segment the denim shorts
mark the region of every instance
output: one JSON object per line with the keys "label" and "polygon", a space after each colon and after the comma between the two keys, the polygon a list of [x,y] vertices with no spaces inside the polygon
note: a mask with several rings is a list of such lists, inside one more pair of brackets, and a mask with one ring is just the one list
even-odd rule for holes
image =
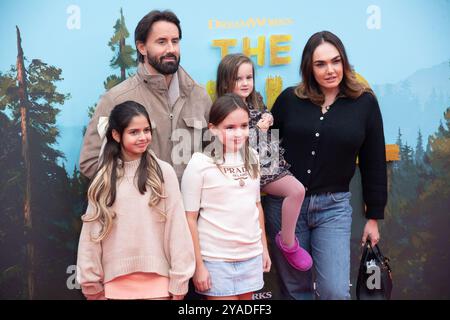
{"label": "denim shorts", "polygon": [[264,285],[263,276],[263,266],[262,255],[255,256],[256,257],[241,261],[235,261],[231,262],[227,261],[204,261],[204,263],[209,272],[211,280],[211,288],[206,291],[195,291],[200,294],[210,296],[234,296],[256,291],[262,289]]}

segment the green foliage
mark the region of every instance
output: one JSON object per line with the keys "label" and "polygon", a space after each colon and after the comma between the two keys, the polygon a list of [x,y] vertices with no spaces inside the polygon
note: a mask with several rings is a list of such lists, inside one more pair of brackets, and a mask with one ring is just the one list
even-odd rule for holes
{"label": "green foliage", "polygon": [[[136,67],[135,50],[131,46],[126,44],[126,39],[129,37],[129,33],[125,23],[125,17],[124,19],[122,8],[120,11],[120,18],[116,22],[114,29],[114,33],[110,40],[108,44],[115,55],[113,57],[110,62],[110,66],[114,69],[120,68],[121,72],[120,82],[125,80],[126,74],[126,70]],[[106,88],[108,89],[112,87]]]}
{"label": "green foliage", "polygon": [[[112,75],[108,76],[106,80],[105,80],[103,84],[105,89],[108,90],[117,85],[122,81],[117,75]],[[92,114],[93,116],[93,113]]]}
{"label": "green foliage", "polygon": [[70,180],[64,167],[59,166],[57,160],[65,156],[55,147],[59,133],[56,123],[56,119],[61,107],[70,96],[57,91],[57,83],[63,80],[61,76],[62,70],[34,58],[25,68],[26,76],[24,80],[26,84],[28,102],[26,106],[28,139],[31,174],[31,210],[32,226],[28,233],[24,233],[24,189],[26,180],[22,149],[20,101],[19,100],[15,68],[11,67],[8,73],[0,73],[0,132],[2,136],[0,150],[0,200],[2,204],[0,218],[0,246],[9,250],[2,250],[2,256],[0,260],[0,298],[27,298],[25,293],[27,274],[25,246],[28,242],[33,243],[35,253],[34,257],[36,297],[43,298],[60,298],[72,294],[65,286],[66,270],[68,266],[75,263],[74,257],[80,229],[69,227],[77,225],[72,222],[79,220],[80,211],[74,204],[75,197],[72,196],[71,189],[74,184]]}
{"label": "green foliage", "polygon": [[[110,66],[114,69],[120,69],[120,75],[113,74],[108,76],[103,83],[105,90],[109,90],[113,87],[119,84],[132,74],[137,65],[135,56],[136,50],[129,45],[126,44],[126,40],[130,35],[126,26],[122,10],[121,8],[119,17],[114,26],[114,33],[109,42],[108,45],[114,53],[114,55],[110,62]],[[95,104],[94,107],[89,107],[88,112],[89,118],[92,118],[95,111]],[[85,135],[86,128],[83,128],[82,134]]]}
{"label": "green foliage", "polygon": [[385,254],[391,258],[394,267],[395,277],[394,298],[413,299],[433,298],[450,299],[450,287],[447,280],[447,271],[450,266],[448,249],[450,242],[448,235],[450,204],[450,108],[444,113],[445,125],[441,124],[435,134],[430,137],[426,153],[423,149],[422,135],[419,131],[415,150],[402,141],[400,130],[397,142],[400,146],[400,160],[393,168],[390,175],[389,199],[382,231],[386,250]]}

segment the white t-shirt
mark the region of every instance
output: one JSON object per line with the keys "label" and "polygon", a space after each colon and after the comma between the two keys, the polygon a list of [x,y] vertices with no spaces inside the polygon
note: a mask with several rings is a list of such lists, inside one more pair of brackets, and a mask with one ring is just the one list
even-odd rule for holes
{"label": "white t-shirt", "polygon": [[225,160],[220,170],[211,158],[204,154],[198,152],[193,154],[182,177],[181,188],[186,211],[199,211],[198,225],[199,241],[203,260],[236,261],[250,259],[262,253],[263,249],[261,241],[261,230],[259,222],[259,211],[256,205],[260,200],[260,184],[259,177],[253,180],[245,169],[243,160],[239,153],[225,154]]}

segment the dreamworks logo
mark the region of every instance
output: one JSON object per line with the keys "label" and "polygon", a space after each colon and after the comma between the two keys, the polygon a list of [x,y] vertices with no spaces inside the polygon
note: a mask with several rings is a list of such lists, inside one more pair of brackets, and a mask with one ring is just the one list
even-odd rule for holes
{"label": "dreamworks logo", "polygon": [[374,259],[371,260],[367,262],[366,263],[366,272],[369,276],[370,275],[366,281],[366,285],[369,290],[373,290],[377,289],[377,290],[381,289],[381,272],[380,268],[376,263]]}

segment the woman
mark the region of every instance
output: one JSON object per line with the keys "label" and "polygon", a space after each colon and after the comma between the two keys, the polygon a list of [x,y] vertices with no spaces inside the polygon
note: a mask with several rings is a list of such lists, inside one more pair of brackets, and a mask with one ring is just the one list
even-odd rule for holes
{"label": "woman", "polygon": [[[303,81],[296,87],[287,88],[278,97],[272,109],[274,120],[274,129],[279,129],[280,138],[285,149],[285,158],[292,165],[291,170],[295,177],[305,185],[306,193],[296,230],[302,247],[310,252],[314,260],[315,289],[316,299],[350,299],[350,253],[351,213],[349,183],[354,174],[357,157],[362,177],[363,196],[366,207],[366,216],[368,220],[363,231],[362,243],[369,239],[373,245],[380,241],[377,220],[384,218],[384,209],[387,199],[387,184],[384,135],[381,113],[374,93],[357,81],[352,71],[343,45],[339,38],[329,31],[315,33],[308,41],[303,52],[300,70]],[[281,282],[281,289],[289,298],[298,299],[312,297],[312,272],[301,273],[287,265],[275,249],[273,255]],[[265,202],[265,209],[268,231],[271,236],[279,227],[280,199],[268,196]]]}

